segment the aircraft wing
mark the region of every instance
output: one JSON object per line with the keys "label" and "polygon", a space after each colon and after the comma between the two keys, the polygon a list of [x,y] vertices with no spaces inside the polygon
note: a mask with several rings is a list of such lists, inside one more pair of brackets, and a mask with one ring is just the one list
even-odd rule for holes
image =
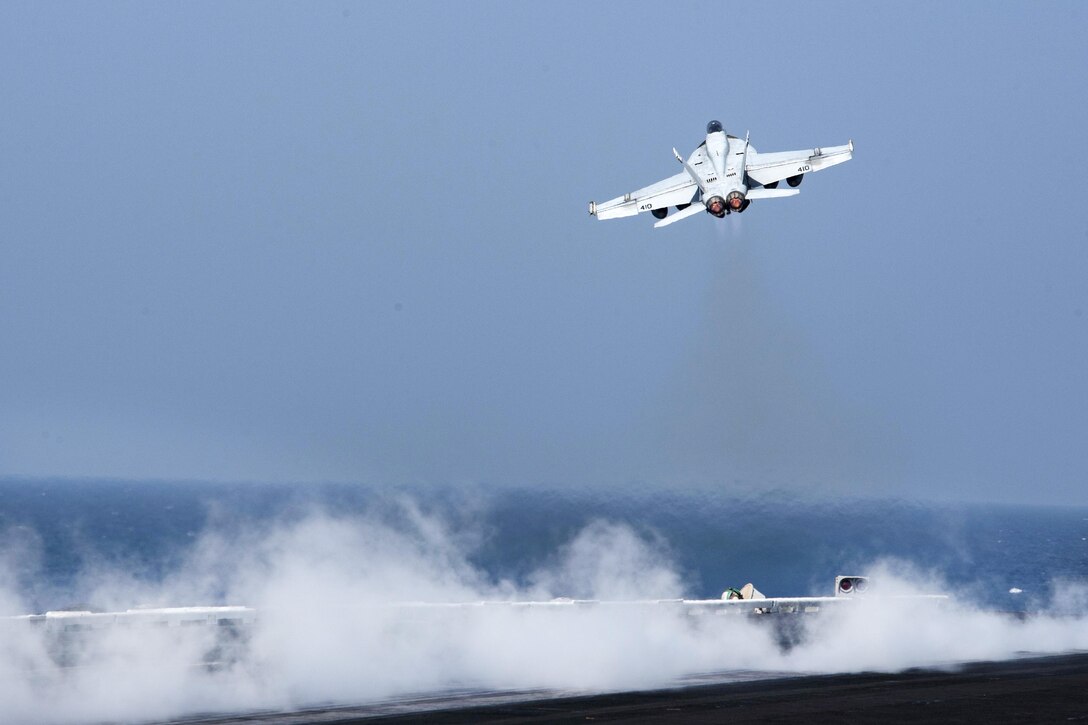
{"label": "aircraft wing", "polygon": [[609,219],[636,215],[640,212],[691,203],[695,198],[699,190],[689,173],[685,171],[658,182],[602,203],[590,202],[589,213],[600,219]]}
{"label": "aircraft wing", "polygon": [[847,145],[783,152],[759,153],[753,149],[749,151],[746,161],[746,171],[749,178],[760,184],[767,185],[790,177],[821,170],[847,161],[852,158],[853,145],[851,140]]}

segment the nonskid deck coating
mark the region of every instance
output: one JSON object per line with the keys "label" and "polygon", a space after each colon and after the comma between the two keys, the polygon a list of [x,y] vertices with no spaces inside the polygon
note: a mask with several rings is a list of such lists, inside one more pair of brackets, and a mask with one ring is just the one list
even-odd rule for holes
{"label": "nonskid deck coating", "polygon": [[986,723],[1002,721],[1023,722],[1025,717],[1037,722],[1088,720],[1088,653],[963,664],[953,669],[914,669],[897,673],[867,673],[785,677],[669,688],[649,691],[556,697],[541,692],[460,694],[355,707],[324,708],[288,713],[268,713],[171,721],[191,725],[348,725],[359,723],[464,725],[471,722],[498,725],[589,722],[714,723],[728,722],[797,723]]}

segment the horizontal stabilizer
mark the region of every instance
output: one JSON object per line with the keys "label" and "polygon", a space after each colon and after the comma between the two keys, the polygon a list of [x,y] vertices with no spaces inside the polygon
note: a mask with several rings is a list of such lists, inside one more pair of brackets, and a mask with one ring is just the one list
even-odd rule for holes
{"label": "horizontal stabilizer", "polygon": [[756,188],[748,191],[745,198],[749,200],[788,197],[799,194],[800,190],[795,188],[783,189]]}
{"label": "horizontal stabilizer", "polygon": [[694,215],[705,211],[704,205],[699,202],[695,202],[685,209],[672,214],[654,224],[654,228],[660,228]]}

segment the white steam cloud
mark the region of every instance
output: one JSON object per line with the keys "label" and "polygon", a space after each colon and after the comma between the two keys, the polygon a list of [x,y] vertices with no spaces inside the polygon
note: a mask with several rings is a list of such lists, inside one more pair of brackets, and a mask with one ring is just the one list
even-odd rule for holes
{"label": "white steam cloud", "polygon": [[[185,563],[162,581],[146,582],[103,568],[86,571],[83,586],[95,603],[113,611],[138,606],[243,604],[259,610],[246,640],[224,646],[215,627],[115,628],[68,640],[63,648],[25,620],[0,622],[0,722],[83,723],[164,719],[192,713],[288,708],[321,703],[359,703],[454,688],[504,689],[615,690],[668,685],[694,673],[758,670],[770,673],[884,670],[1031,653],[1088,649],[1088,588],[1072,582],[1058,587],[1055,614],[1019,619],[955,603],[918,617],[907,605],[848,606],[796,621],[804,630],[801,641],[783,649],[771,623],[740,615],[693,617],[677,606],[521,608],[498,606],[450,608],[388,606],[392,603],[547,599],[563,597],[621,600],[679,597],[684,589],[662,541],[624,525],[595,521],[555,553],[552,561],[522,584],[494,579],[469,563],[475,533],[459,531],[405,502],[393,519],[348,517],[316,512],[297,521],[232,531],[224,525],[202,537]],[[894,561],[876,565],[868,571],[884,593],[941,591],[940,579]],[[13,544],[0,563],[0,610],[6,615],[21,613],[19,548]],[[207,666],[208,652],[216,652],[216,667]]]}

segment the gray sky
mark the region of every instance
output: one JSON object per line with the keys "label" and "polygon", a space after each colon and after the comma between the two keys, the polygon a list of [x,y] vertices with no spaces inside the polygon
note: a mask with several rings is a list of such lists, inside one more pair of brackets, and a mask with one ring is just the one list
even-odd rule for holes
{"label": "gray sky", "polygon": [[[461,4],[7,3],[0,12],[0,474],[410,483],[734,488],[1085,504],[1088,479],[1088,155],[1085,150],[1088,5],[1081,3],[729,4],[483,3]],[[711,117],[767,152],[856,141],[855,160],[807,179],[796,199],[756,202],[743,217],[718,221],[703,216],[656,232],[648,219],[593,221],[584,207],[676,172],[670,149],[693,150]]]}

